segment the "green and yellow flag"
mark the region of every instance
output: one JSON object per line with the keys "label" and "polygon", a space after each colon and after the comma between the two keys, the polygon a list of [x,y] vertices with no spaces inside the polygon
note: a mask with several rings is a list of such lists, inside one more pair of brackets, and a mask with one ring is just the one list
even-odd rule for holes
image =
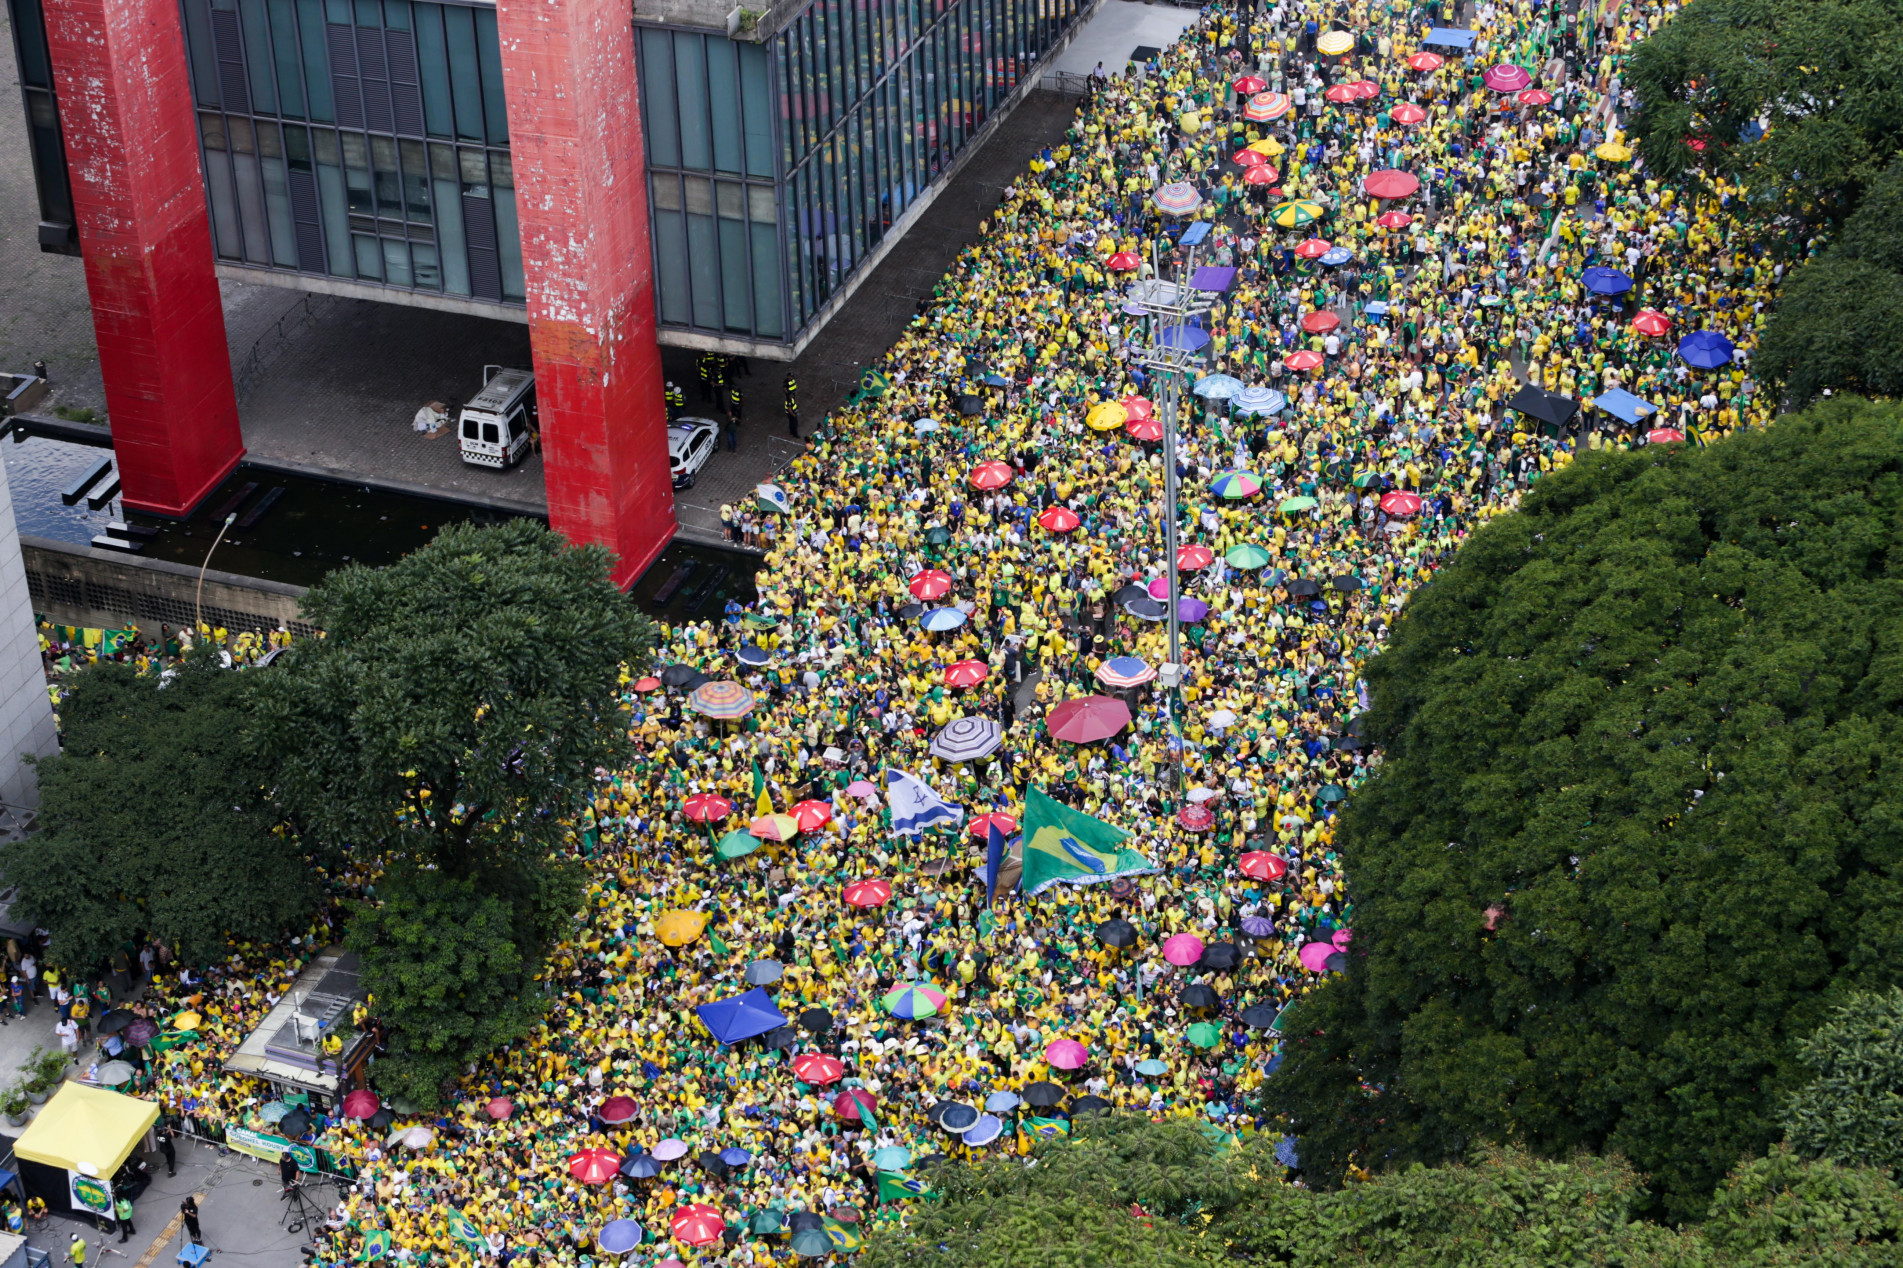
{"label": "green and yellow flag", "polygon": [[921,1180],[907,1177],[899,1173],[881,1171],[877,1173],[878,1197],[881,1202],[919,1198],[930,1195],[930,1188]]}
{"label": "green and yellow flag", "polygon": [[773,813],[772,805],[764,775],[759,763],[756,759],[752,765],[752,783],[755,799],[754,818],[761,818]]}
{"label": "green and yellow flag", "polygon": [[1156,870],[1142,853],[1122,845],[1131,834],[1106,822],[1068,808],[1033,786],[1027,789],[1023,819],[1023,865],[1021,887],[1025,895],[1036,895],[1054,883],[1095,883]]}

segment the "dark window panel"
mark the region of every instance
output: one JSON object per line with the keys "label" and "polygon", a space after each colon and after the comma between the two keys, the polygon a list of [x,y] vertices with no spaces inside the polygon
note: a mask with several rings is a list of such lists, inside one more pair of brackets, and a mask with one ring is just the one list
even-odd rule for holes
{"label": "dark window panel", "polygon": [[381,28],[369,29],[360,26],[356,32],[356,38],[365,127],[372,132],[388,133],[394,131],[389,87],[385,33]]}
{"label": "dark window panel", "polygon": [[498,257],[494,207],[491,198],[474,196],[464,193],[462,205],[472,291],[476,297],[498,301],[502,298],[500,266]]}
{"label": "dark window panel", "polygon": [[225,109],[235,113],[250,113],[251,107],[245,73],[239,17],[235,10],[213,9],[211,13],[211,25],[218,70],[218,78]]}
{"label": "dark window panel", "polygon": [[248,87],[255,112],[275,114],[278,109],[270,25],[263,0],[240,0],[239,14],[249,74]]}
{"label": "dark window panel", "polygon": [[394,131],[402,135],[416,137],[425,135],[422,99],[419,85],[418,62],[414,39],[410,31],[390,30],[385,32],[393,113]]}
{"label": "dark window panel", "polygon": [[346,128],[361,129],[364,125],[364,114],[357,72],[355,27],[330,23],[327,27],[327,45],[332,73],[331,83],[337,123]]}

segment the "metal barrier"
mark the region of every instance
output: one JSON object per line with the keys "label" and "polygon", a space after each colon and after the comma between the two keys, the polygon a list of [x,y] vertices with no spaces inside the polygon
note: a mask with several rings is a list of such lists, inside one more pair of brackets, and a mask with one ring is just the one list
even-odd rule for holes
{"label": "metal barrier", "polygon": [[1090,87],[1088,74],[1052,70],[1046,72],[1038,85],[1041,90],[1054,92],[1065,96],[1082,97],[1088,95]]}

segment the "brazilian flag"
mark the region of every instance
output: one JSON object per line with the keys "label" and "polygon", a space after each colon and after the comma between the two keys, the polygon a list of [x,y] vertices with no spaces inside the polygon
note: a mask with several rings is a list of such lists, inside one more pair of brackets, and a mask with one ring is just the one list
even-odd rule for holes
{"label": "brazilian flag", "polygon": [[459,1212],[451,1211],[447,1217],[447,1230],[452,1238],[463,1245],[480,1253],[488,1251],[488,1244],[471,1222]]}
{"label": "brazilian flag", "polygon": [[1020,1124],[1020,1132],[1036,1140],[1047,1140],[1069,1134],[1071,1124],[1065,1119],[1033,1116],[1024,1118]]}
{"label": "brazilian flag", "polygon": [[907,1177],[899,1173],[880,1171],[877,1175],[878,1197],[881,1202],[911,1199],[929,1196],[931,1191],[924,1181]]}
{"label": "brazilian flag", "polygon": [[389,1230],[375,1229],[365,1233],[363,1239],[363,1247],[358,1257],[362,1260],[369,1261],[383,1257],[391,1252],[392,1240]]}
{"label": "brazilian flag", "polygon": [[858,1251],[863,1245],[863,1236],[852,1226],[827,1217],[824,1222],[823,1228],[833,1247],[835,1253],[846,1254]]}
{"label": "brazilian flag", "polygon": [[1149,859],[1136,850],[1123,845],[1131,834],[1106,822],[1063,806],[1035,786],[1028,788],[1024,804],[1022,891],[1033,896],[1055,883],[1096,883],[1155,870]]}

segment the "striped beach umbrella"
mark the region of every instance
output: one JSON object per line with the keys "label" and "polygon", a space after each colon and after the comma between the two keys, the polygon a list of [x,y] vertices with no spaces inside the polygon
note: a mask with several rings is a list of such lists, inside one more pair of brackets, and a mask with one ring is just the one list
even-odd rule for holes
{"label": "striped beach umbrella", "polygon": [[1355,41],[1354,36],[1351,32],[1338,30],[1324,33],[1316,40],[1316,51],[1326,56],[1338,56],[1347,54],[1353,49]]}
{"label": "striped beach umbrella", "polygon": [[1271,214],[1272,223],[1283,228],[1299,228],[1315,222],[1327,214],[1327,210],[1320,203],[1306,199],[1295,199],[1278,205]]}
{"label": "striped beach umbrella", "polygon": [[717,680],[701,684],[689,695],[687,703],[690,708],[705,716],[720,720],[736,720],[751,712],[755,705],[755,698],[751,692],[737,683],[725,680]]}
{"label": "striped beach umbrella", "polygon": [[1244,106],[1243,115],[1246,120],[1254,122],[1268,122],[1282,117],[1288,113],[1292,105],[1291,99],[1287,94],[1274,92],[1264,92],[1253,95]]}
{"label": "striped beach umbrella", "polygon": [[932,741],[929,750],[932,755],[946,761],[967,761],[981,759],[996,751],[1002,742],[1002,732],[997,722],[983,717],[968,716],[955,719],[939,731]]}
{"label": "striped beach umbrella", "polygon": [[1287,398],[1282,392],[1257,385],[1248,388],[1235,399],[1233,406],[1238,415],[1272,416],[1287,406]]}
{"label": "striped beach umbrella", "polygon": [[1255,473],[1241,470],[1233,470],[1220,473],[1211,480],[1210,489],[1226,499],[1235,500],[1256,495],[1263,489],[1261,479]]}
{"label": "striped beach umbrella", "polygon": [[892,1016],[904,1019],[923,1019],[936,1015],[946,1007],[947,997],[935,988],[923,983],[910,983],[895,990],[882,997],[881,1006]]}
{"label": "striped beach umbrella", "polygon": [[1202,195],[1195,187],[1184,182],[1173,182],[1159,187],[1154,196],[1155,204],[1160,211],[1172,216],[1186,215],[1198,209],[1203,203]]}
{"label": "striped beach umbrella", "polygon": [[1155,679],[1157,675],[1155,667],[1138,657],[1122,656],[1107,659],[1097,668],[1096,677],[1107,686],[1120,689],[1137,686]]}

